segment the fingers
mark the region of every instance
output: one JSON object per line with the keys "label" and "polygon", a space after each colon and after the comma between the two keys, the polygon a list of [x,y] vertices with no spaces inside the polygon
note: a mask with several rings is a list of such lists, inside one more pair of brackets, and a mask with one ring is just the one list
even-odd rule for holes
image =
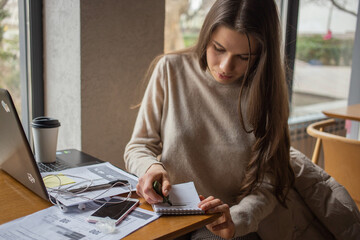
{"label": "fingers", "polygon": [[[231,218],[225,218],[221,217],[221,218],[213,223],[206,225],[207,229],[216,235],[226,239],[230,239],[234,237],[235,231],[235,226]],[[221,219],[222,221],[219,220]]]}
{"label": "fingers", "polygon": [[163,201],[163,198],[154,191],[153,186],[153,182],[157,180],[158,181],[163,184],[162,185],[162,191],[165,196],[167,196],[171,188],[171,186],[167,173],[164,168],[163,169],[162,165],[157,164],[153,164],[148,170],[145,175],[140,178],[138,183],[136,187],[136,191],[138,195],[142,197],[150,204],[158,203]]}
{"label": "fingers", "polygon": [[142,197],[150,204],[156,203],[163,200],[162,199],[161,196],[157,195],[153,190],[148,188],[148,185],[144,179],[140,178],[138,183],[136,187],[137,190],[136,191],[138,195]]}
{"label": "fingers", "polygon": [[171,185],[169,179],[167,178],[167,174],[166,176],[163,176],[162,187],[162,192],[164,196],[168,196],[169,192],[171,188]]}
{"label": "fingers", "polygon": [[235,231],[235,227],[231,217],[229,205],[224,203],[219,199],[215,198],[212,196],[205,198],[201,195],[200,197],[201,202],[197,205],[203,210],[207,212],[205,213],[222,213],[222,215],[214,221],[206,226],[211,232],[224,238],[230,238],[234,235]]}
{"label": "fingers", "polygon": [[158,179],[148,178],[145,181],[144,185],[143,183],[143,192],[145,196],[144,197],[147,201],[147,202],[151,204],[156,203],[164,201],[163,200],[162,196],[161,196],[155,192],[155,191],[153,188],[153,182]]}
{"label": "fingers", "polygon": [[153,181],[156,181],[151,178],[141,177],[143,178],[140,178],[138,183],[137,186],[137,193],[141,196],[150,204],[158,203],[163,201],[163,198],[155,192],[152,186]]}
{"label": "fingers", "polygon": [[221,209],[217,208],[224,203],[219,199],[216,199],[212,196],[209,197],[201,201],[198,205],[198,207],[205,211],[209,213],[222,212]]}

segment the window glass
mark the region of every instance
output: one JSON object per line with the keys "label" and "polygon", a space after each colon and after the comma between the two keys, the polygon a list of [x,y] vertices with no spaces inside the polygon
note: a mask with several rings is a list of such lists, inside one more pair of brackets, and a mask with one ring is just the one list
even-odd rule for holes
{"label": "window glass", "polygon": [[199,32],[205,17],[210,8],[215,1],[216,0],[190,0],[186,1],[182,0],[166,0],[165,32],[165,39],[164,52],[170,52],[192,46],[196,43]]}
{"label": "window glass", "polygon": [[21,106],[20,75],[19,48],[19,32],[18,1],[16,0],[0,0],[0,88],[4,88],[8,90],[12,96],[13,100],[18,112],[19,116],[21,116]]}
{"label": "window glass", "polygon": [[354,42],[357,18],[358,0],[343,0],[335,1],[336,6],[329,0],[300,0],[297,36],[292,102],[292,117],[305,116],[314,114],[318,114],[323,110],[347,105],[351,71],[352,57],[352,53]]}

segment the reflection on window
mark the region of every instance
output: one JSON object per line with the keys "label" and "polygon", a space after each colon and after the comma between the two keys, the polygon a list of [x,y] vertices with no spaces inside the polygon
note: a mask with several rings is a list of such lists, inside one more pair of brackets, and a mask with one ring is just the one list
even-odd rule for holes
{"label": "reflection on window", "polygon": [[18,7],[18,0],[0,0],[0,88],[4,88],[8,90],[12,96],[14,102],[18,112],[21,117],[21,102],[20,81],[19,58],[19,48]]}
{"label": "reflection on window", "polygon": [[354,42],[357,18],[358,0],[335,1],[340,5],[334,6],[331,0],[300,0],[299,16],[294,74],[292,105],[292,117],[315,114],[320,113],[322,109],[333,108],[347,105],[348,94],[349,90],[351,70],[352,53]]}

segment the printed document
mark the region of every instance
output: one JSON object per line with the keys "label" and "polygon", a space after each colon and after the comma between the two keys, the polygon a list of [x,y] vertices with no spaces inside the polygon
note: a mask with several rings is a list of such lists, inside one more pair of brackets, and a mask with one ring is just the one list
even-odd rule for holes
{"label": "printed document", "polygon": [[82,239],[91,240],[97,240],[101,239],[112,240],[117,240],[123,238],[138,229],[153,221],[160,216],[156,213],[139,208],[134,209],[120,224],[115,227],[115,231],[112,233],[104,233],[96,224],[87,222],[87,217],[93,213],[100,205],[93,202],[86,204],[85,210],[79,210],[76,206],[70,207],[69,211],[64,213],[55,206],[48,208],[16,220],[0,225],[0,240],[11,240],[15,239],[20,240],[49,240],[62,240],[67,239],[78,240]]}
{"label": "printed document", "polygon": [[[130,190],[135,191],[138,178],[114,166],[108,162],[98,164],[68,169],[57,172],[47,172],[41,173],[42,177],[46,179],[51,178],[51,188],[46,188],[51,196],[59,201],[66,206],[71,206],[101,198],[113,196],[129,192]],[[65,190],[70,187],[78,188],[87,186],[91,183],[91,186],[109,183],[117,179],[126,180],[130,183],[130,186],[123,186],[119,185],[115,187],[81,193],[74,196],[74,194],[59,194],[56,190]],[[61,184],[54,184],[57,180]]]}

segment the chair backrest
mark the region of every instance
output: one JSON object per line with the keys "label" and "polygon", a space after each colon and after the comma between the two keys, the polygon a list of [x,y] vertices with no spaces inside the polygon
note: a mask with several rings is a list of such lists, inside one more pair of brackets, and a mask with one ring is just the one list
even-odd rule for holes
{"label": "chair backrest", "polygon": [[[326,127],[336,123],[334,119],[326,120],[314,123],[308,126],[307,133],[312,136],[321,140],[324,154],[324,170],[347,189],[359,208],[360,208],[360,141],[343,137],[326,132]],[[318,151],[321,149],[316,149],[314,151]]]}

